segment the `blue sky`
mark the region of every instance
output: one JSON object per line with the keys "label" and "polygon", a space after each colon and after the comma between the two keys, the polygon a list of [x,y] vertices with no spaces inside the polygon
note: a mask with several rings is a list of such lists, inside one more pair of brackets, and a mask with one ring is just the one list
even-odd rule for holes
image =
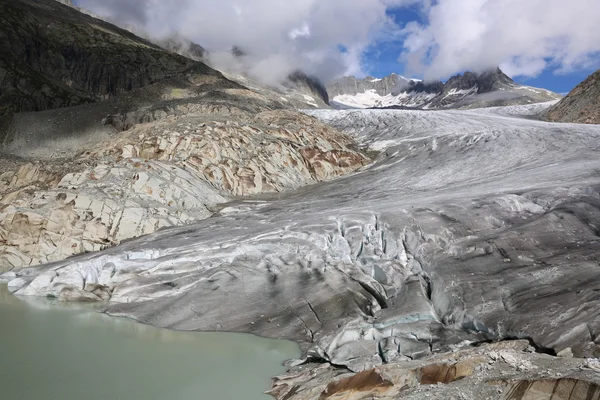
{"label": "blue sky", "polygon": [[[421,74],[411,74],[406,72],[406,67],[399,58],[403,50],[403,42],[401,38],[390,40],[384,38],[368,47],[362,57],[363,70],[368,74],[378,78],[394,73],[402,74],[409,77],[422,78]],[[548,67],[536,76],[511,76],[517,82],[526,85],[543,88],[559,93],[567,93],[599,67],[596,63],[595,67],[577,69],[568,73],[559,73],[557,67]],[[416,6],[388,11],[388,15],[392,17],[402,29],[408,22],[415,21],[425,24],[425,17]],[[441,79],[446,80],[449,76]]]}

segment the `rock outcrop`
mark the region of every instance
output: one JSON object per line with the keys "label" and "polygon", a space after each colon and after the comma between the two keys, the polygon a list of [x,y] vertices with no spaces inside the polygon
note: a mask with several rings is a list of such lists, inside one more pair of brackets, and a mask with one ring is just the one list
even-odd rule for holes
{"label": "rock outcrop", "polygon": [[274,379],[273,389],[269,393],[279,400],[343,400],[363,400],[375,398],[383,400],[406,399],[521,400],[550,400],[554,399],[567,400],[600,399],[600,383],[597,359],[562,359],[538,353],[525,341],[505,341],[480,346],[451,353],[437,355],[421,360],[404,360],[353,374],[330,366],[312,364],[294,367],[286,374]]}
{"label": "rock outcrop", "polygon": [[542,118],[555,122],[563,122],[593,124],[600,124],[600,70],[598,70],[577,86],[564,98],[558,103],[542,114]]}
{"label": "rock outcrop", "polygon": [[194,60],[204,62],[209,52],[200,45],[189,40],[179,35],[174,34],[156,42],[159,46],[167,50],[181,55]]}
{"label": "rock outcrop", "polygon": [[315,77],[298,70],[290,74],[285,82],[283,83],[286,87],[314,98],[328,106],[329,104],[329,98],[326,87],[324,85],[319,79]]}

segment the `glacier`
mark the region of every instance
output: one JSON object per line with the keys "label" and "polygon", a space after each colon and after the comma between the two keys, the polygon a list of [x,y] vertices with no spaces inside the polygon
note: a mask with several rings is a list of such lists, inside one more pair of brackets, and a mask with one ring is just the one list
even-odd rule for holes
{"label": "glacier", "polygon": [[546,123],[530,117],[535,112],[551,104],[471,110],[424,111],[420,110],[306,110],[309,114],[356,138],[363,148],[375,155],[373,164],[333,181],[311,185],[292,192],[241,198],[222,205],[214,217],[189,225],[162,230],[101,252],[85,254],[39,268],[27,268],[3,277],[17,295],[55,296],[66,284],[85,289],[87,285],[102,285],[111,291],[106,313],[161,327],[182,330],[249,332],[266,337],[296,340],[301,346],[304,359],[325,361],[357,372],[402,358],[418,358],[478,342],[506,338],[528,338],[539,347],[557,352],[570,348],[577,357],[593,357],[600,353],[600,204],[600,126]]}

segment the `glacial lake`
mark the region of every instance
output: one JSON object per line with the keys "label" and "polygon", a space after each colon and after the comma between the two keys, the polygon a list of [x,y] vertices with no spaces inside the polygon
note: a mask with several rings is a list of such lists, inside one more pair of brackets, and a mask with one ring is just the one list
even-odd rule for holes
{"label": "glacial lake", "polygon": [[141,325],[129,320],[110,317],[96,312],[93,308],[66,306],[44,300],[22,300],[11,295],[4,285],[0,285],[0,398],[10,400],[213,400],[265,400],[273,398],[263,393],[270,388],[271,378],[285,371],[282,362],[299,356],[299,349],[296,343],[265,339],[243,334],[178,332]]}

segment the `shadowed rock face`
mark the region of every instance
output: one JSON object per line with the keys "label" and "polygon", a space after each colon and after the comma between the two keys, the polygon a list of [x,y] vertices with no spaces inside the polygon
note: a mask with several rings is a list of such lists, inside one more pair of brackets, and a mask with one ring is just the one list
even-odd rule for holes
{"label": "shadowed rock face", "polygon": [[314,77],[308,75],[301,71],[296,71],[289,75],[288,80],[286,86],[297,90],[303,92],[311,96],[315,96],[326,104],[329,104],[329,99],[328,95],[327,90],[321,81]]}
{"label": "shadowed rock face", "polygon": [[[73,8],[52,0],[1,0],[0,5],[0,115],[26,111],[38,111],[94,102],[180,74],[196,62],[173,53],[167,52],[125,30],[83,14]],[[205,74],[219,74],[203,65]]]}
{"label": "shadowed rock face", "polygon": [[451,77],[447,82],[444,89],[448,91],[454,89],[459,90],[470,89],[477,86],[477,93],[485,93],[500,89],[515,84],[515,82],[498,68],[497,69],[488,71],[478,74],[471,72],[465,72],[464,74]]}
{"label": "shadowed rock face", "polygon": [[166,50],[176,53],[196,61],[204,61],[208,54],[207,50],[198,44],[185,39],[182,37],[174,35],[167,38],[157,42],[158,45]]}
{"label": "shadowed rock face", "polygon": [[542,114],[545,119],[556,122],[570,122],[575,123],[600,124],[600,70],[598,70],[577,86],[563,99],[557,104]]}

